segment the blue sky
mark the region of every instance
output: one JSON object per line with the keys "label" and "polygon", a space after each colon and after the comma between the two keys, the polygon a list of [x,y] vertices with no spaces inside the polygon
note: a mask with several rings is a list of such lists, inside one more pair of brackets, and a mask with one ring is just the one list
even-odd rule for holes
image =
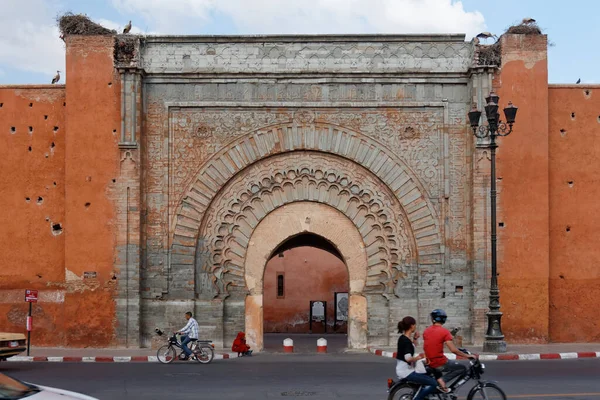
{"label": "blue sky", "polygon": [[450,0],[86,0],[2,0],[3,12],[0,16],[0,84],[48,83],[57,69],[64,69],[64,45],[58,38],[54,17],[67,11],[86,14],[109,28],[120,28],[132,19],[135,33],[166,34],[242,34],[277,33],[467,33],[467,40],[484,29],[499,35],[510,25],[526,17],[534,17],[554,44],[549,50],[549,82],[554,83],[574,83],[580,77],[584,83],[600,83],[596,66],[600,60],[595,47],[588,42],[600,33],[596,17],[600,10],[600,1],[588,0],[574,0],[567,2],[552,0],[464,0],[460,1]]}

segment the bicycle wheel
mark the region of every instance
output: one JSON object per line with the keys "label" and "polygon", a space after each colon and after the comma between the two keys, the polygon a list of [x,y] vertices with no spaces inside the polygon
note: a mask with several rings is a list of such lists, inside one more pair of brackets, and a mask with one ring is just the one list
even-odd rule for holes
{"label": "bicycle wheel", "polygon": [[469,393],[467,400],[479,399],[488,400],[506,400],[506,396],[502,389],[497,385],[493,383],[484,383],[482,386],[477,388]]}
{"label": "bicycle wheel", "polygon": [[412,400],[415,394],[415,387],[407,384],[402,384],[391,391],[388,396],[388,400]]}
{"label": "bicycle wheel", "polygon": [[214,350],[212,346],[206,345],[198,345],[194,350],[194,358],[195,356],[197,362],[204,364],[207,364],[211,362],[214,358]]}
{"label": "bicycle wheel", "polygon": [[157,354],[158,361],[161,363],[166,364],[170,363],[174,361],[176,357],[176,351],[174,347],[170,345],[166,344],[168,345],[164,345],[158,349]]}

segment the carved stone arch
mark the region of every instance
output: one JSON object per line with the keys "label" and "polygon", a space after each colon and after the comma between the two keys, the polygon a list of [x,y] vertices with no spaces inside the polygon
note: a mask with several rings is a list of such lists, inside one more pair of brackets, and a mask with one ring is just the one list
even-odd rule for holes
{"label": "carved stone arch", "polygon": [[[372,173],[357,165],[352,165],[340,157],[316,152],[297,152],[290,154],[280,154],[258,162],[233,178],[215,198],[206,214],[200,229],[197,253],[211,257],[199,257],[196,266],[196,292],[198,299],[209,300],[215,297],[223,298],[233,295],[236,299],[248,295],[243,269],[250,238],[255,228],[272,211],[287,204],[306,201],[326,204],[336,209],[352,221],[365,246],[368,267],[364,293],[378,293],[388,297],[398,295],[394,290],[398,282],[399,271],[404,278],[401,284],[414,289],[416,284],[418,255],[416,242],[406,213],[390,191],[381,186],[381,182]],[[205,284],[206,280],[214,282],[209,291]]]}
{"label": "carved stone arch", "polygon": [[[257,130],[237,139],[212,157],[201,169],[180,202],[174,218],[174,232],[171,240],[172,268],[193,272],[196,258],[196,245],[210,239],[198,236],[209,206],[227,183],[242,170],[272,155],[304,150],[333,154],[362,166],[389,188],[389,193],[381,201],[390,205],[395,198],[405,213],[415,239],[415,255],[421,264],[441,264],[442,255],[441,236],[438,218],[425,190],[416,176],[399,157],[379,143],[367,136],[335,125],[311,123],[303,126],[297,121],[293,124],[285,124]],[[339,202],[335,208],[343,207],[355,197],[341,196],[344,192],[356,197],[356,188],[341,184],[334,188],[340,195],[328,200],[333,203]],[[295,195],[294,191],[284,190],[293,186],[290,181],[273,189],[270,201],[281,202],[283,196]],[[245,214],[250,225],[258,223],[259,216],[253,212]],[[272,179],[284,179],[282,174],[276,175]],[[383,234],[382,239],[388,240],[388,234]],[[247,212],[250,206],[244,202]],[[203,258],[210,258],[206,253]],[[241,196],[251,196],[246,193]]]}

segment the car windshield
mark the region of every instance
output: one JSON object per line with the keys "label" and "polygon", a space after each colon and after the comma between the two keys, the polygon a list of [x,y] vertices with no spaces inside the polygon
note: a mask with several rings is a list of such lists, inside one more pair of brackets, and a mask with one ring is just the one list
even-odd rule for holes
{"label": "car windshield", "polygon": [[27,397],[36,393],[41,390],[36,387],[25,383],[9,377],[1,373],[0,374],[0,399],[4,400],[21,399]]}

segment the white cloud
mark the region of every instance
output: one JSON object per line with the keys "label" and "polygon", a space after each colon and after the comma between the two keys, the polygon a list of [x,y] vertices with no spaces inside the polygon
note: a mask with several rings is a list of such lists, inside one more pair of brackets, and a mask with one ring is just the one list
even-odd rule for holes
{"label": "white cloud", "polygon": [[[215,21],[224,16],[233,21],[240,33],[248,34],[301,33],[466,33],[469,38],[485,29],[484,17],[478,12],[466,12],[461,1],[451,0],[112,0],[115,7],[123,12],[136,14],[162,32],[175,33],[201,33],[202,22]],[[200,29],[193,29],[197,25]]]}
{"label": "white cloud", "polygon": [[2,0],[2,13],[0,13],[0,65],[15,69],[47,74],[49,84],[57,69],[64,72],[65,56],[65,50],[56,25],[54,12],[49,1],[41,0],[28,0],[26,8],[21,0]]}

